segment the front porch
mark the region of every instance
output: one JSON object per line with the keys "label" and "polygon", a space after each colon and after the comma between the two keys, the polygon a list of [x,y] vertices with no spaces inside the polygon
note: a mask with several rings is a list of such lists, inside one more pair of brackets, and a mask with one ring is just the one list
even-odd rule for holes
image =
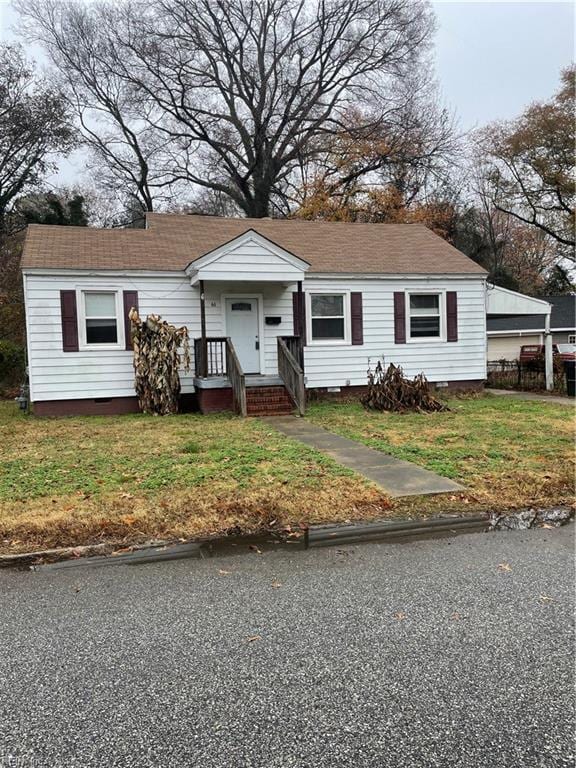
{"label": "front porch", "polygon": [[305,391],[303,361],[303,348],[299,336],[277,337],[278,374],[246,374],[243,370],[231,338],[227,337],[202,337],[194,339],[194,384],[199,410],[203,413],[231,410],[244,417],[250,415],[284,415],[296,411],[300,416],[305,414]]}
{"label": "front porch", "polygon": [[310,264],[251,230],[193,262],[186,271],[190,276],[192,286],[198,289],[200,302],[200,336],[194,339],[194,384],[200,411],[232,410],[241,415],[297,412],[302,415],[305,409],[304,364],[303,342],[305,335],[304,298],[302,283]]}

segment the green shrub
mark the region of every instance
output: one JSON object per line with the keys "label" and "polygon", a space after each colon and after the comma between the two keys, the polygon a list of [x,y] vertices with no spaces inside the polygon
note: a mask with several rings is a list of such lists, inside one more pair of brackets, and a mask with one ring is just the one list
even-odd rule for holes
{"label": "green shrub", "polygon": [[8,340],[0,340],[0,387],[5,386],[11,386],[19,384],[24,380],[25,372],[25,352],[22,346]]}

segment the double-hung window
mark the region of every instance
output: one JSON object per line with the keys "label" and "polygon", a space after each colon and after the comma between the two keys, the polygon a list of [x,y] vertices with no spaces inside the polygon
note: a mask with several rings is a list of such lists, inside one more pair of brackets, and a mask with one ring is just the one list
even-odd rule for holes
{"label": "double-hung window", "polygon": [[87,347],[115,347],[121,345],[120,313],[119,296],[118,291],[82,290],[81,295],[81,304],[83,311],[81,334],[82,340]]}
{"label": "double-hung window", "polygon": [[442,294],[438,293],[410,293],[408,302],[409,312],[409,330],[411,339],[435,338],[440,339],[442,335]]}
{"label": "double-hung window", "polygon": [[309,327],[311,342],[328,343],[345,342],[349,340],[348,297],[346,293],[311,293],[309,305],[310,316]]}

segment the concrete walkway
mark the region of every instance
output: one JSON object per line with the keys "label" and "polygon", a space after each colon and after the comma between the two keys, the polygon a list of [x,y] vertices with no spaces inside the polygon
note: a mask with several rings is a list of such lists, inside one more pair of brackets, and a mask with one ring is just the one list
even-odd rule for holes
{"label": "concrete walkway", "polygon": [[333,458],[340,464],[357,472],[383,488],[389,496],[394,497],[435,494],[460,491],[463,487],[451,480],[447,479],[407,461],[403,461],[344,437],[339,436],[313,424],[303,418],[289,417],[270,417],[265,420],[282,433],[322,452]]}
{"label": "concrete walkway", "polygon": [[575,399],[570,397],[564,396],[542,394],[520,391],[486,388],[486,392],[499,396],[507,396],[518,399],[537,401],[565,405],[570,406],[574,408],[575,404]]}

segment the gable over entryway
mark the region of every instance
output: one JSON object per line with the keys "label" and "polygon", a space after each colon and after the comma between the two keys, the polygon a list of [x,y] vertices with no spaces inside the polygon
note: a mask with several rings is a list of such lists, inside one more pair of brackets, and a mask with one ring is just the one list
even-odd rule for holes
{"label": "gable over entryway", "polygon": [[203,281],[219,280],[229,282],[244,282],[248,281],[269,282],[296,282],[302,280],[310,265],[306,261],[287,251],[253,230],[249,230],[231,241],[191,262],[186,269],[186,273],[190,275],[192,286]]}

